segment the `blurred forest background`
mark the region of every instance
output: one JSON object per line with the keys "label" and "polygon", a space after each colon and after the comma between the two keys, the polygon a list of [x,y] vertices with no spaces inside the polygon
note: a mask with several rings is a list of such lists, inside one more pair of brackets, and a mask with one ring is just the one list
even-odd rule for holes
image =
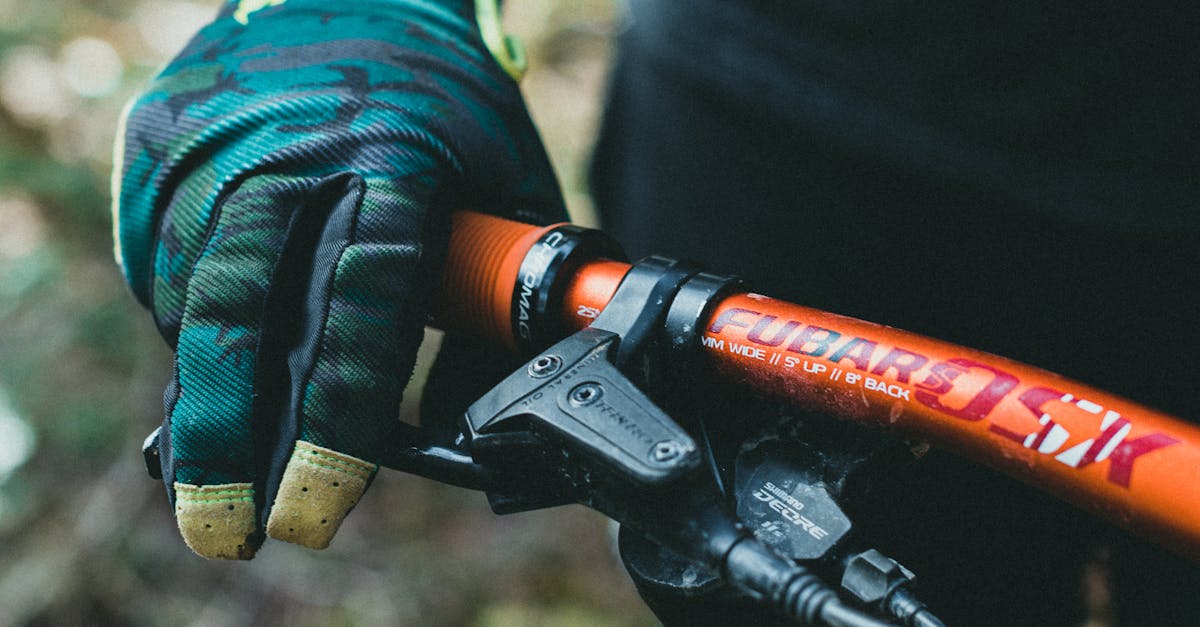
{"label": "blurred forest background", "polygon": [[[216,0],[0,0],[0,323],[0,625],[53,624],[243,625],[247,624],[642,625],[654,623],[611,551],[611,533],[602,517],[577,507],[504,517],[492,516],[483,496],[385,470],[328,550],[319,553],[272,541],[250,564],[212,563],[192,555],[179,539],[161,485],[145,476],[139,448],[143,437],[161,418],[161,391],[169,375],[169,356],[146,314],[131,298],[110,255],[109,182],[113,131],[120,108],[214,11]],[[577,220],[591,221],[582,175],[598,112],[617,17],[606,0],[509,0],[505,23],[526,42],[533,60],[524,87]]]}

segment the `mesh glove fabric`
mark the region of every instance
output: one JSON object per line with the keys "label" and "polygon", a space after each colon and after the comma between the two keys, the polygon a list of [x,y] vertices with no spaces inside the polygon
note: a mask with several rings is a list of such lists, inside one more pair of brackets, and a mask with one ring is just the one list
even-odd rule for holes
{"label": "mesh glove fabric", "polygon": [[403,445],[398,411],[444,256],[450,208],[471,207],[541,224],[563,218],[560,191],[517,88],[481,42],[470,1],[370,0],[334,4],[312,0],[229,4],[186,47],[129,109],[114,175],[115,239],[126,279],[176,354],[173,378],[164,396],[165,416],[160,443],[163,475],[182,536],[195,552],[209,558],[250,559],[266,536],[316,548],[326,546],[391,449]]}

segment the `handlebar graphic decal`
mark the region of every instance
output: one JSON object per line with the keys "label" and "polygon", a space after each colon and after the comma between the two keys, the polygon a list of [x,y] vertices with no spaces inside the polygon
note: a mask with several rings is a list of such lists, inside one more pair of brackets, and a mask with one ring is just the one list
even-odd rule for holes
{"label": "handlebar graphic decal", "polygon": [[[1156,432],[1131,440],[1127,438],[1134,424],[1114,410],[1106,410],[1101,406],[1085,399],[1074,399],[1073,395],[1044,387],[1033,387],[1022,394],[1018,400],[1038,419],[1040,429],[1024,434],[1015,432],[996,424],[990,425],[989,430],[1042,454],[1054,455],[1054,459],[1072,468],[1085,468],[1091,464],[1111,459],[1107,480],[1128,489],[1134,461],[1141,456],[1162,448],[1181,443],[1178,439]],[[1096,437],[1087,439],[1059,453],[1072,434],[1055,420],[1067,411],[1071,411],[1071,406],[1094,416],[1104,413],[1100,421],[1101,432]],[[1056,401],[1068,405],[1054,410],[1043,409],[1044,404]]]}
{"label": "handlebar graphic decal", "polygon": [[[901,401],[915,401],[926,407],[965,422],[986,420],[1003,400],[1009,398],[1021,383],[1017,376],[998,367],[963,356],[936,361],[917,351],[897,346],[882,349],[879,341],[857,336],[844,336],[839,331],[790,319],[780,321],[779,317],[748,308],[730,307],[721,311],[702,338],[702,345],[710,350],[722,351],[784,369],[799,369],[812,379],[823,378],[853,386]],[[1136,459],[1181,441],[1157,431],[1129,440],[1135,423],[1113,410],[1049,387],[1034,386],[1022,393],[1018,399],[1038,424],[1027,429],[1011,429],[1000,422],[990,422],[987,430],[1069,467],[1081,470],[1095,463],[1110,461],[1106,480],[1128,490]],[[742,343],[721,335],[732,328],[745,330]],[[1096,434],[1066,447],[1074,433]],[[904,409],[896,405],[890,409],[893,422]],[[1073,411],[1081,416],[1064,417]]]}

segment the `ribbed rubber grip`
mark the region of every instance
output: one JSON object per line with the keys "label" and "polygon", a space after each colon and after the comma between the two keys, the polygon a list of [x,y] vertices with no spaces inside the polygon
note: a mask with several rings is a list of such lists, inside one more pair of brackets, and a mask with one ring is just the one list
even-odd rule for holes
{"label": "ribbed rubber grip", "polygon": [[497,338],[512,349],[516,346],[511,321],[512,295],[522,261],[528,251],[541,236],[561,224],[540,227],[473,212],[460,211],[451,215],[452,228],[447,259],[439,295],[435,302],[434,315],[438,327],[492,339]]}

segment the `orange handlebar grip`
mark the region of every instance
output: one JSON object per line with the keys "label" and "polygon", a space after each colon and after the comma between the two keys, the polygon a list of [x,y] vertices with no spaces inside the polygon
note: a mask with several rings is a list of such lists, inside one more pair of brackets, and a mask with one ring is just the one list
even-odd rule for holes
{"label": "orange handlebar grip", "polygon": [[466,332],[486,338],[497,339],[510,348],[517,347],[510,322],[513,291],[524,255],[542,235],[561,224],[540,227],[473,212],[460,211],[452,214],[449,247],[440,289],[440,297],[435,299],[434,316],[438,327]]}

